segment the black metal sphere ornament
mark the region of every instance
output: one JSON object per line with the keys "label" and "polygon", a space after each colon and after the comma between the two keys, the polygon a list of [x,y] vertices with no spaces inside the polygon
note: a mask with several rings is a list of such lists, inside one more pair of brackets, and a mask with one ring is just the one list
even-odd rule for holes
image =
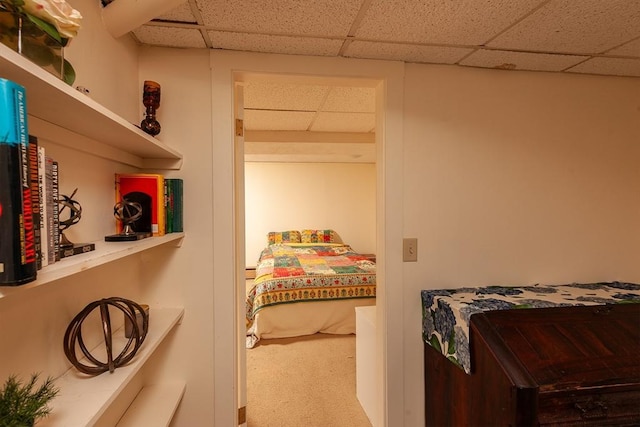
{"label": "black metal sphere ornament", "polygon": [[[65,230],[79,222],[81,218],[82,208],[79,202],[73,199],[78,189],[76,188],[70,196],[60,194],[58,204],[62,206],[59,207],[59,218],[60,244],[62,248],[74,247],[72,242],[68,240],[64,233]],[[62,221],[62,214],[66,207],[69,209],[68,215],[68,219]]]}
{"label": "black metal sphere ornament", "polygon": [[131,235],[136,233],[132,228],[131,224],[142,217],[142,207],[140,203],[131,201],[124,199],[114,205],[114,217],[123,223],[123,230],[122,235]]}
{"label": "black metal sphere ornament", "polygon": [[[113,373],[116,368],[125,365],[132,360],[142,344],[148,332],[149,317],[143,307],[130,300],[117,297],[111,297],[92,302],[76,315],[69,325],[64,336],[64,351],[67,358],[80,372],[91,375],[98,375],[107,371]],[[107,357],[106,362],[98,360],[86,347],[82,334],[82,325],[85,319],[99,307],[101,318]],[[124,313],[125,319],[131,322],[132,332],[128,340],[118,355],[114,357],[113,350],[113,338],[110,318],[109,307],[115,307]],[[78,360],[76,352],[76,345],[78,345],[82,353],[93,365],[84,364]],[[140,329],[135,317],[139,315],[142,320],[142,328]]]}

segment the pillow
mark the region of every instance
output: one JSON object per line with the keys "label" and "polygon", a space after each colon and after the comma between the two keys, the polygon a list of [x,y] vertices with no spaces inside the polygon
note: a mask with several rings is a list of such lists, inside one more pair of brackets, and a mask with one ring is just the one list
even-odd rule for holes
{"label": "pillow", "polygon": [[301,243],[301,236],[299,231],[295,230],[289,230],[291,231],[271,232],[268,233],[268,243],[269,245],[281,243]]}
{"label": "pillow", "polygon": [[302,243],[342,243],[342,241],[338,234],[333,230],[328,229],[326,230],[314,230],[306,229],[302,230],[302,234],[301,238]]}

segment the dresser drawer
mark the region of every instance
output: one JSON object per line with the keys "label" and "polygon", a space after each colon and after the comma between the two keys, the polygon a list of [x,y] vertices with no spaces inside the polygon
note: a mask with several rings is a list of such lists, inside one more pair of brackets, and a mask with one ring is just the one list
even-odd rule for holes
{"label": "dresser drawer", "polygon": [[539,408],[539,421],[541,426],[552,426],[557,425],[568,426],[572,425],[589,426],[601,426],[614,425],[618,426],[631,425],[640,425],[640,390],[601,392],[596,392],[585,390],[581,392],[569,393],[553,397],[540,395]]}

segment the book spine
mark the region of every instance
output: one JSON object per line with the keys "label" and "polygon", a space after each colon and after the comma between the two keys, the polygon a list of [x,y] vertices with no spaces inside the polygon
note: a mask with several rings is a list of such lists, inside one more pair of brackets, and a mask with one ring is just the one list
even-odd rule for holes
{"label": "book spine", "polygon": [[55,260],[58,261],[60,260],[60,231],[59,224],[60,226],[59,209],[59,172],[58,170],[59,166],[58,162],[54,160],[52,166],[52,176],[53,208],[53,227],[54,231],[53,236],[54,248],[54,252]]}
{"label": "book spine", "polygon": [[179,178],[169,178],[164,181],[167,181],[168,195],[167,210],[166,208],[167,216],[167,230],[172,230],[167,232],[183,232],[182,217],[182,208],[183,200],[182,196],[183,180]]}
{"label": "book spine", "polygon": [[37,271],[33,224],[33,219],[28,168],[28,136],[26,95],[23,87],[7,79],[0,79],[0,109],[3,113],[0,117],[0,190],[0,250],[0,284],[19,285],[35,280]]}
{"label": "book spine", "polygon": [[38,138],[29,134],[29,142],[28,155],[29,175],[33,217],[34,240],[36,255],[36,265],[38,270],[42,268],[42,257],[41,234],[40,224],[41,220],[40,201],[40,195],[38,173]]}
{"label": "book spine", "polygon": [[48,241],[47,210],[46,197],[47,199],[45,180],[46,175],[45,170],[46,161],[45,156],[45,150],[43,146],[38,146],[38,188],[40,196],[39,202],[40,204],[40,224],[41,246],[41,263],[43,267],[49,265]]}
{"label": "book spine", "polygon": [[24,236],[24,256],[23,260],[25,268],[32,272],[34,278],[37,271],[37,259],[35,243],[35,225],[33,217],[33,200],[31,194],[31,187],[29,169],[29,141],[28,136],[22,140],[20,145],[21,151],[21,185],[23,193],[23,203],[22,207]]}
{"label": "book spine", "polygon": [[55,263],[56,258],[54,244],[54,237],[55,233],[54,228],[54,206],[53,183],[53,159],[46,155],[45,164],[45,191],[46,197],[45,204],[46,202],[47,239],[48,265]]}
{"label": "book spine", "polygon": [[166,233],[173,233],[173,215],[172,208],[173,210],[172,201],[172,179],[165,179],[164,184],[164,198],[165,204],[164,204],[166,227]]}
{"label": "book spine", "polygon": [[184,185],[182,179],[176,179],[175,183],[175,187],[174,206],[175,204],[174,213],[174,224],[173,228],[174,232],[184,232],[183,223],[183,189]]}
{"label": "book spine", "polygon": [[157,213],[157,233],[154,232],[154,236],[162,236],[166,234],[166,216],[164,206],[164,177],[159,174],[157,178],[158,182],[157,187],[156,204],[155,208]]}

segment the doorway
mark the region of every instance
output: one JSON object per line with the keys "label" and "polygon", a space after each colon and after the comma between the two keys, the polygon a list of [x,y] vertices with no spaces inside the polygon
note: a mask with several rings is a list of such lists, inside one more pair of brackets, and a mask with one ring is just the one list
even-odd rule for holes
{"label": "doorway", "polygon": [[[376,112],[376,82],[369,79],[334,79],[251,73],[244,75],[236,91],[236,107],[236,119],[243,119],[242,139],[237,137],[237,144],[244,144],[244,177],[237,177],[237,185],[244,181],[245,203],[245,256],[247,271],[252,272],[258,257],[266,245],[266,234],[275,230],[331,229],[356,252],[363,254],[376,254],[376,155],[375,144]],[[345,417],[366,424],[366,417],[355,395],[356,368],[346,369],[355,359],[355,339],[353,335],[333,340],[290,332],[285,328],[276,333],[282,336],[294,336],[298,339],[265,340],[260,347],[248,350],[246,370],[247,383],[254,386],[248,390],[248,398],[253,397],[247,408],[247,418],[256,422],[256,408],[263,407],[266,419],[278,423],[294,415],[293,411],[276,412],[256,399],[255,391],[269,384],[275,393],[282,384],[272,384],[270,377],[280,372],[298,372],[299,377],[312,378],[317,388],[332,382],[335,394],[344,393],[340,399],[345,405],[331,405],[322,410],[322,395],[296,416],[306,420],[310,416],[315,420]],[[307,366],[285,351],[277,358],[271,356],[283,343],[290,351],[306,353],[308,362],[312,356],[317,367],[328,363],[343,370],[338,382],[334,376],[319,375],[323,370],[307,371]],[[290,394],[287,399],[296,401],[295,408],[307,401],[302,396],[311,396],[314,392]],[[353,305],[370,304],[368,300],[350,300],[350,322],[355,326]],[[331,342],[334,351],[321,357],[315,355]],[[300,380],[288,384],[288,390],[301,390]],[[267,360],[271,363],[264,373],[255,369]],[[282,375],[280,383],[286,383],[290,375]],[[326,309],[318,307],[314,312],[323,314]],[[318,331],[309,325],[308,334]],[[313,410],[320,411],[314,416],[310,415]],[[306,302],[305,307],[316,307]],[[294,327],[302,328],[297,321]]]}
{"label": "doorway", "polygon": [[[370,79],[376,82],[376,109],[380,116],[376,118],[377,199],[376,216],[376,239],[378,274],[376,330],[376,366],[378,389],[377,409],[379,425],[403,425],[404,411],[403,362],[402,285],[402,152],[403,130],[402,124],[404,64],[386,61],[351,60],[342,58],[307,57],[288,55],[270,55],[212,50],[210,54],[212,77],[213,142],[213,205],[232,207],[220,210],[213,218],[214,236],[213,243],[214,283],[218,284],[214,290],[213,312],[215,337],[213,386],[215,395],[214,410],[216,425],[235,425],[238,420],[238,408],[242,406],[242,375],[239,371],[244,355],[244,334],[239,333],[244,326],[244,300],[237,280],[244,280],[244,229],[238,227],[238,216],[244,214],[236,204],[235,179],[236,168],[242,169],[242,159],[235,155],[233,110],[234,102],[234,86],[248,71],[301,77],[313,75],[317,77]],[[387,286],[393,286],[393,293],[387,290]],[[230,243],[235,250],[229,250]]]}

